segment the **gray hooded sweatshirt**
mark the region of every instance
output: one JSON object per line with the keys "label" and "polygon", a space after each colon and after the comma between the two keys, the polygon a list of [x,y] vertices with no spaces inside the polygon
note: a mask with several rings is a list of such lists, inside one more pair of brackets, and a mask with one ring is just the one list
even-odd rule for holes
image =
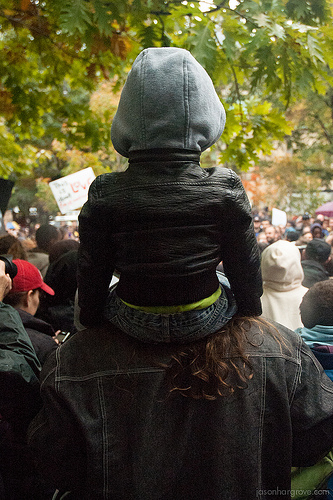
{"label": "gray hooded sweatshirt", "polygon": [[261,284],[259,252],[253,229],[250,205],[239,177],[230,169],[220,168],[203,169],[200,165],[200,154],[220,137],[225,123],[225,112],[209,76],[188,51],[177,48],[150,48],[144,50],[136,59],[128,75],[112,125],[111,136],[115,149],[130,160],[127,171],[101,175],[91,185],[88,199],[79,216],[80,245],[78,264],[78,287],[81,324],[91,327],[101,320],[112,274],[116,269],[120,274],[116,294],[124,301],[139,307],[162,306],[176,306],[194,303],[210,296],[219,288],[215,267],[223,260],[224,270],[230,282],[240,314],[257,315],[261,313],[260,298],[262,291]]}
{"label": "gray hooded sweatshirt", "polygon": [[111,131],[111,139],[116,150],[125,157],[129,157],[132,151],[152,149],[183,149],[201,152],[207,149],[218,140],[222,133],[225,125],[225,113],[222,103],[217,95],[210,77],[204,69],[188,51],[178,48],[150,48],[142,51],[135,61],[124,86],[116,115],[113,121]]}

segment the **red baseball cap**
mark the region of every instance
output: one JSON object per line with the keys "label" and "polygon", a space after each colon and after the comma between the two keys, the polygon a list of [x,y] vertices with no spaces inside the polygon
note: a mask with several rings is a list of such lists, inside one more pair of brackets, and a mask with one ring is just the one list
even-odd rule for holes
{"label": "red baseball cap", "polygon": [[54,290],[45,283],[44,282],[41,274],[37,267],[27,261],[19,259],[12,260],[17,267],[17,275],[13,278],[12,283],[12,288],[10,293],[23,292],[36,289],[41,289],[50,295],[54,295],[55,294]]}

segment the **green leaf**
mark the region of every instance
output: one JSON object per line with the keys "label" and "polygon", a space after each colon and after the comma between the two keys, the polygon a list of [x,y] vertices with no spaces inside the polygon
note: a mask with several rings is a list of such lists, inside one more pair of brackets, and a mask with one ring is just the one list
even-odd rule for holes
{"label": "green leaf", "polygon": [[307,39],[307,43],[310,55],[311,58],[314,64],[317,64],[318,60],[325,64],[325,60],[323,57],[321,49],[319,44],[317,40],[309,33],[308,32]]}
{"label": "green leaf", "polygon": [[216,53],[217,48],[211,32],[211,22],[205,25],[199,23],[196,28],[195,33],[190,39],[191,45],[191,53],[205,69],[209,72],[213,70]]}
{"label": "green leaf", "polygon": [[148,26],[142,26],[138,31],[138,36],[139,36],[142,47],[145,48],[153,47],[156,45],[160,38],[160,34],[157,29],[155,25],[152,24]]}
{"label": "green leaf", "polygon": [[91,16],[85,0],[72,0],[70,1],[66,1],[61,11],[60,19],[59,19],[61,28],[65,33],[74,34],[78,32],[83,35],[92,23]]}
{"label": "green leaf", "polygon": [[94,20],[97,24],[99,30],[102,34],[107,35],[111,35],[113,31],[111,25],[112,21],[118,17],[118,12],[115,4],[111,2],[105,5],[99,0],[94,0],[93,7],[94,5],[94,17],[93,15]]}
{"label": "green leaf", "polygon": [[270,37],[271,36],[275,36],[278,38],[285,39],[286,36],[284,27],[274,22],[269,30]]}
{"label": "green leaf", "polygon": [[259,27],[269,27],[271,23],[269,16],[265,15],[264,13],[260,13],[260,14],[253,16],[253,18],[256,22]]}

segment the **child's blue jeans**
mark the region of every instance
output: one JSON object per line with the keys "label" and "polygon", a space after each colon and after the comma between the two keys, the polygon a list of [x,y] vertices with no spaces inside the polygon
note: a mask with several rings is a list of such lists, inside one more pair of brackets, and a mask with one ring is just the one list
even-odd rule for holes
{"label": "child's blue jeans", "polygon": [[215,303],[208,307],[200,310],[195,310],[171,314],[161,314],[149,313],[132,308],[124,303],[116,294],[116,284],[110,291],[105,312],[106,319],[130,336],[134,337],[141,341],[151,343],[158,343],[162,342],[169,343],[175,342],[180,343],[185,343],[202,338],[216,332],[227,323],[236,312],[237,308],[235,300],[230,289],[229,281],[223,273],[217,271],[217,275],[220,283],[221,290],[221,294]]}

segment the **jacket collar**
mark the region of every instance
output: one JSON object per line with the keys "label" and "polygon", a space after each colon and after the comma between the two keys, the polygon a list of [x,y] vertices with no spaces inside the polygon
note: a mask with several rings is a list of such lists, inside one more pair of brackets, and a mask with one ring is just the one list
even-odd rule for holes
{"label": "jacket collar", "polygon": [[200,164],[200,153],[192,150],[180,149],[152,149],[148,150],[139,150],[131,152],[129,158],[129,164],[137,163],[172,162],[188,162]]}

